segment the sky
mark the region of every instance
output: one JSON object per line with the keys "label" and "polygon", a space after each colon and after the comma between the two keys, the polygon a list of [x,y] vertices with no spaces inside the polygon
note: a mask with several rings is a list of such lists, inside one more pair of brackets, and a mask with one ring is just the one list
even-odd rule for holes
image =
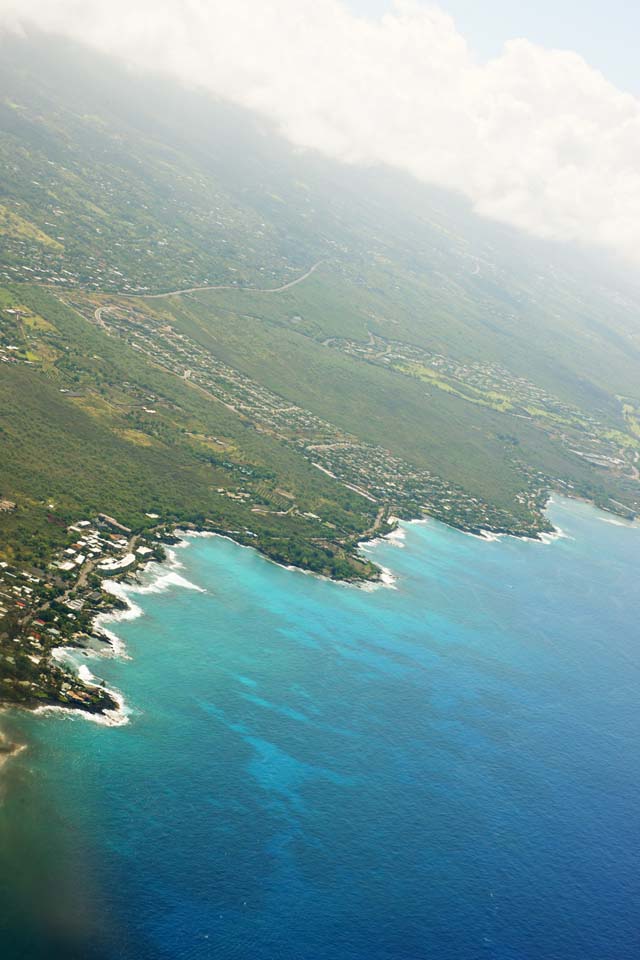
{"label": "sky", "polygon": [[[505,42],[516,37],[524,37],[545,47],[575,50],[622,89],[640,96],[640,59],[638,55],[638,42],[640,38],[640,3],[631,0],[536,0],[532,3],[515,0],[441,0],[439,6],[453,17],[459,31],[464,35],[475,54],[483,60],[498,56]],[[392,8],[392,0],[348,0],[348,6],[356,13],[370,18],[378,17]]]}
{"label": "sky", "polygon": [[624,13],[620,1],[568,0],[552,8],[551,0],[537,0],[535,10],[519,11],[514,0],[442,0],[440,6],[413,0],[87,0],[0,0],[0,26],[16,29],[32,25],[77,39],[138,69],[159,71],[185,84],[250,109],[270,119],[291,143],[349,164],[388,165],[465,196],[479,215],[504,222],[540,237],[579,245],[600,246],[640,268],[640,98],[628,90],[635,89],[632,39],[637,37],[640,13]]}

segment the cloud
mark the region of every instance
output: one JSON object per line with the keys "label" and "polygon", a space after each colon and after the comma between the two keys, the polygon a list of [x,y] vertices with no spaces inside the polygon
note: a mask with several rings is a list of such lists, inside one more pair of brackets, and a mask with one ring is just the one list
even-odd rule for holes
{"label": "cloud", "polygon": [[386,164],[409,172],[419,179],[464,193],[480,215],[500,220],[542,237],[571,242],[601,245],[637,263],[640,259],[640,100],[617,89],[574,52],[544,49],[520,38],[507,43],[500,56],[484,64],[476,62],[451,18],[436,7],[401,1],[380,20],[359,19],[337,0],[0,0],[0,24],[35,25],[80,40],[139,68],[159,71],[269,117],[295,146],[317,150],[347,163]]}

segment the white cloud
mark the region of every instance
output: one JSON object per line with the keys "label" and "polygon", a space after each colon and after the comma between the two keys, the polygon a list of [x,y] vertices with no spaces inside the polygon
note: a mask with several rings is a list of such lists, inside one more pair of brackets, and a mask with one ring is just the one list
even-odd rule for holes
{"label": "white cloud", "polygon": [[410,172],[420,179],[464,193],[481,215],[502,220],[542,237],[601,245],[640,262],[640,101],[616,88],[575,53],[543,49],[521,38],[508,43],[499,57],[485,64],[476,63],[451,19],[437,8],[403,1],[379,21],[359,19],[336,0],[0,0],[0,22],[38,25],[85,42],[141,68],[158,70],[270,117],[291,142],[351,163],[385,163]]}

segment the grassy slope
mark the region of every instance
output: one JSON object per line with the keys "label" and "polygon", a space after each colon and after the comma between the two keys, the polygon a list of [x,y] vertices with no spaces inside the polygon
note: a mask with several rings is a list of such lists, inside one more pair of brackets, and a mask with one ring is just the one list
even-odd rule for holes
{"label": "grassy slope", "polygon": [[[323,277],[313,277],[292,290],[270,295],[213,292],[161,301],[163,310],[171,314],[182,330],[217,355],[275,391],[362,438],[385,447],[404,458],[466,488],[472,494],[518,511],[513,498],[525,485],[520,463],[522,459],[552,477],[564,477],[582,487],[591,483],[606,489],[612,486],[605,478],[597,476],[576,457],[569,455],[528,422],[469,404],[427,385],[339,353],[302,334],[285,318],[293,316],[308,319],[313,327],[322,322],[325,289],[329,291],[327,314],[332,310],[334,291],[330,272],[325,269]],[[359,291],[352,292],[349,302],[352,328],[357,314],[353,305]],[[517,447],[504,440],[505,433],[518,439]],[[335,323],[335,314],[322,334],[328,333]]]}
{"label": "grassy slope", "polygon": [[[564,398],[621,426],[617,393],[637,398],[638,340],[633,320],[639,300],[633,289],[611,291],[561,251],[474,218],[462,203],[385,171],[353,170],[293,151],[247,116],[156,80],[134,78],[103,59],[47,38],[2,39],[0,125],[0,202],[12,212],[0,230],[0,250],[7,278],[58,275],[104,291],[139,285],[161,290],[210,281],[278,285],[325,256],[331,262],[304,284],[280,295],[219,294],[179,300],[173,307],[178,322],[194,337],[263,384],[366,439],[381,444],[495,502],[512,504],[524,481],[512,447],[499,438],[506,430],[520,441],[517,456],[549,474],[571,477],[583,488],[603,485],[602,475],[566,455],[532,427],[321,347],[323,338],[336,335],[365,340],[368,329],[457,357],[501,362]],[[116,437],[140,472],[139,492],[159,455],[174,461],[173,473],[190,477],[176,486],[174,503],[194,489],[201,509],[210,509],[210,488],[221,482],[220,465],[203,467],[204,451],[185,439],[185,432],[229,434],[238,458],[288,478],[305,510],[325,500],[344,529],[367,526],[362,502],[320,477],[289,450],[269,442],[225,411],[128,352],[113,359],[116,347],[78,318],[65,314],[65,334],[72,357],[55,368],[75,377],[82,353],[81,385],[92,392],[91,402],[59,401],[50,408],[63,426],[67,404],[83,410],[93,426]],[[131,380],[175,406],[159,416],[147,448],[123,439],[124,431],[141,430],[140,415],[118,411],[109,392],[118,378]],[[49,317],[59,308],[33,291],[23,294]],[[75,465],[74,429],[62,431],[70,440],[68,461]],[[153,310],[171,306],[166,301],[153,301]],[[12,423],[27,424],[13,408]],[[225,502],[228,516],[241,508]]]}
{"label": "grassy slope", "polygon": [[[35,339],[54,347],[59,358],[31,366],[3,365],[0,378],[2,454],[0,465],[0,491],[21,503],[22,511],[2,517],[3,540],[24,539],[19,530],[40,530],[39,537],[50,538],[56,532],[50,524],[42,528],[48,502],[56,502],[56,512],[64,517],[99,511],[113,513],[129,526],[144,524],[146,511],[187,519],[211,517],[230,527],[247,525],[264,538],[287,537],[308,542],[319,537],[318,527],[299,516],[280,517],[251,514],[248,507],[219,495],[219,486],[233,490],[256,483],[273,487],[282,479],[301,511],[310,510],[330,520],[344,536],[366,529],[371,523],[373,510],[366,501],[323,476],[285,446],[258,433],[237,416],[148,361],[120,341],[107,336],[40,289],[20,286],[9,291],[15,302],[43,316],[53,328]],[[140,418],[138,391],[157,397],[158,418]],[[223,436],[227,442],[221,453],[189,436]],[[134,400],[121,392],[123,383],[137,386]],[[80,398],[68,398],[60,388],[81,393]]]}

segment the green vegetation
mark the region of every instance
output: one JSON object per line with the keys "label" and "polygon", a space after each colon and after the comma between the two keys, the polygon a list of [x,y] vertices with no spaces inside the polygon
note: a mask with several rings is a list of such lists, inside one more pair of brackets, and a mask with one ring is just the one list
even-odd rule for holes
{"label": "green vegetation", "polygon": [[177,524],[229,535],[276,561],[348,581],[376,578],[376,568],[359,554],[358,543],[391,529],[389,517],[431,516],[470,531],[498,531],[533,537],[550,528],[543,511],[550,489],[582,496],[628,517],[640,511],[640,356],[636,328],[640,295],[627,279],[608,275],[586,260],[475,218],[462,202],[385,171],[342,167],[292,150],[247,115],[155,79],[134,78],[110,62],[59,40],[2,36],[0,44],[0,559],[0,647],[5,688],[0,697],[25,702],[83,703],[87,710],[113,705],[107,693],[72,681],[50,658],[54,646],[88,642],[93,614],[114,602],[99,587],[104,576],[130,576],[145,557],[155,557]]}
{"label": "green vegetation", "polygon": [[[14,559],[30,560],[35,549],[43,560],[55,525],[42,523],[52,502],[56,513],[69,523],[80,514],[104,512],[118,516],[128,527],[149,526],[144,514],[153,511],[168,519],[199,522],[209,518],[219,529],[249,529],[277,546],[278,559],[287,558],[287,541],[298,557],[302,548],[297,541],[325,539],[317,523],[330,523],[341,539],[368,529],[376,512],[366,500],[320,476],[308,463],[265,435],[260,435],[243,419],[91,325],[42,290],[17,286],[4,294],[14,296],[13,328],[4,337],[22,343],[25,356],[28,345],[37,344],[34,353],[48,357],[30,365],[18,362],[5,364],[1,380],[3,460],[0,466],[0,490],[22,507],[1,521],[6,538],[3,550]],[[324,573],[348,572],[338,548],[334,561],[324,553],[312,567]],[[292,498],[288,515],[280,516],[281,496],[275,492],[284,477]],[[46,314],[49,328],[37,332],[30,318]],[[312,522],[302,514],[315,512],[322,520]],[[265,512],[251,511],[258,503]],[[226,438],[221,443],[207,437]]]}
{"label": "green vegetation", "polygon": [[[631,512],[638,507],[638,490],[634,472],[637,450],[616,404],[603,423],[557,399],[544,390],[496,365],[480,365],[427,355],[435,364],[426,383],[405,360],[389,358],[386,341],[370,334],[362,341],[336,341],[319,328],[313,338],[299,331],[306,315],[307,284],[314,285],[315,315],[322,315],[323,289],[333,290],[332,266],[326,265],[312,278],[287,292],[260,297],[254,293],[216,291],[145,303],[144,310],[158,312],[159,321],[169,321],[201,347],[284,397],[365,441],[388,449],[391,453],[436,474],[448,484],[462,486],[470,497],[480,498],[522,519],[530,514],[522,495],[543,486],[557,486],[595,499],[605,506],[611,498],[627,503]],[[426,363],[427,351],[394,340],[394,350],[420,356]],[[283,304],[290,315],[300,319],[295,328],[283,321]],[[616,429],[628,438],[622,458],[617,433],[610,435]],[[351,303],[358,303],[359,288],[351,290]],[[358,351],[344,350],[344,343],[358,344]]]}

